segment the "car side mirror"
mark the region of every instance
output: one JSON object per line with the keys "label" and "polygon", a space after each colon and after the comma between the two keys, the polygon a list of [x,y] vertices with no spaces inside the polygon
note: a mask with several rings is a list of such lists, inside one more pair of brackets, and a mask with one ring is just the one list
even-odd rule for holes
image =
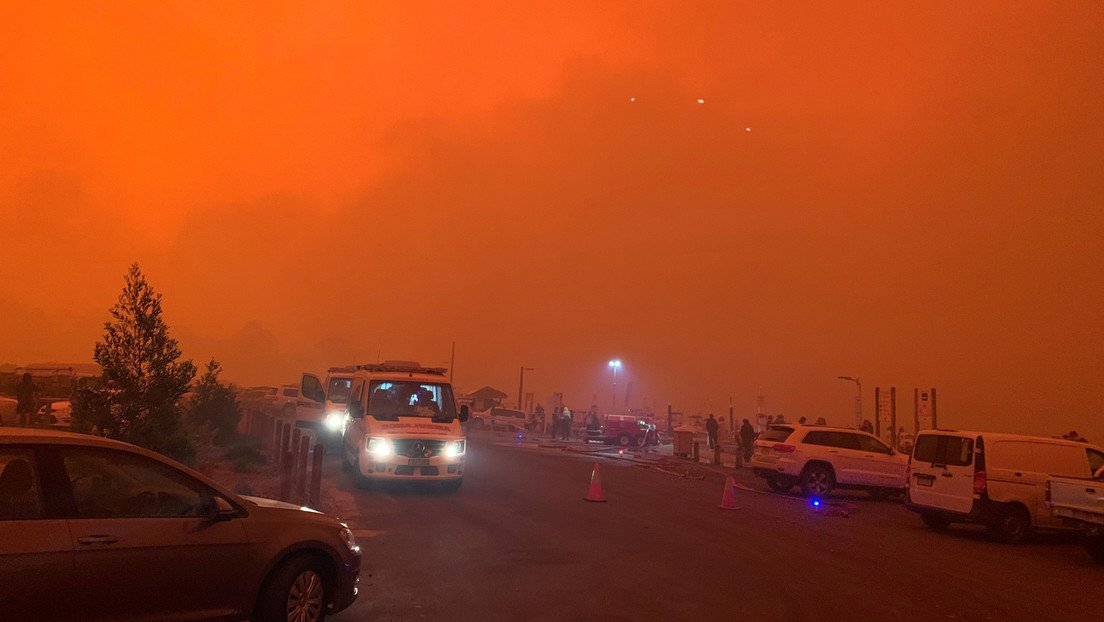
{"label": "car side mirror", "polygon": [[350,401],[347,406],[347,410],[350,417],[354,419],[358,419],[363,418],[364,414],[360,403],[355,401]]}
{"label": "car side mirror", "polygon": [[470,415],[469,406],[466,404],[460,406],[459,415],[459,419],[461,423],[467,422]]}
{"label": "car side mirror", "polygon": [[210,502],[206,505],[204,514],[207,519],[213,521],[226,521],[231,520],[237,516],[235,509],[223,498],[219,496],[214,496]]}

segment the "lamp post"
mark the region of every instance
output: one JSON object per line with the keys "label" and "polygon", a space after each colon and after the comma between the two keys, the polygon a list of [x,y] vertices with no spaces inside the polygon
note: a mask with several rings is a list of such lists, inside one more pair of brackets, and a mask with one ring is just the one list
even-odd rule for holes
{"label": "lamp post", "polygon": [[836,378],[853,382],[856,384],[857,388],[855,399],[855,425],[856,429],[861,429],[863,421],[862,410],[862,404],[861,381],[858,377],[843,376],[839,376]]}
{"label": "lamp post", "polygon": [[608,366],[612,369],[613,375],[613,411],[616,412],[616,385],[617,371],[622,365],[620,359],[614,359],[609,361]]}
{"label": "lamp post", "polygon": [[518,406],[518,410],[525,411],[523,402],[524,398],[523,388],[524,386],[524,375],[526,371],[534,371],[534,368],[528,368],[522,365],[520,369],[519,389]]}

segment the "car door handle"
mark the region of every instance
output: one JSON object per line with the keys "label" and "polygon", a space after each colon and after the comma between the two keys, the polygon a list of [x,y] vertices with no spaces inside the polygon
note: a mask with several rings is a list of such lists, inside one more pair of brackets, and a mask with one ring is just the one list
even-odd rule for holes
{"label": "car door handle", "polygon": [[1087,488],[1086,487],[1085,492],[1092,494],[1095,494],[1096,492],[1097,491],[1093,488]]}
{"label": "car door handle", "polygon": [[941,473],[942,478],[943,477],[952,478],[954,477],[953,473],[948,472],[945,472]]}
{"label": "car door handle", "polygon": [[1022,472],[1016,472],[1013,474],[1017,477],[1022,477]]}
{"label": "car door handle", "polygon": [[117,537],[111,535],[101,534],[79,537],[78,536],[77,542],[84,545],[101,544],[112,544],[117,543],[118,539]]}

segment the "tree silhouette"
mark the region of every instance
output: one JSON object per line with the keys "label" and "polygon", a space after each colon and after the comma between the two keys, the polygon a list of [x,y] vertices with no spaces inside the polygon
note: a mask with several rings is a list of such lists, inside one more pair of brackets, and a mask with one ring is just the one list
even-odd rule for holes
{"label": "tree silhouette", "polygon": [[185,428],[179,402],[197,371],[190,360],[180,361],[181,352],[175,339],[170,337],[162,315],[161,296],[154,291],[135,262],[128,272],[122,293],[111,311],[112,320],[105,323],[105,338],[95,345],[94,358],[103,370],[100,382],[79,390],[73,400],[73,417],[76,428],[88,431],[96,431],[106,436],[135,444],[186,462],[195,458],[195,446]]}

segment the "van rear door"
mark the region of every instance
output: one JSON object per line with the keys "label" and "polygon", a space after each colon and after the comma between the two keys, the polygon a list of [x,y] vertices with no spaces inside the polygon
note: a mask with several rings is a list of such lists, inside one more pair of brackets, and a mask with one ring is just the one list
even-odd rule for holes
{"label": "van rear door", "polygon": [[909,499],[915,505],[961,513],[968,513],[973,509],[974,494],[973,490],[974,468],[974,438],[950,434],[929,434],[921,433],[917,438],[910,461]]}

